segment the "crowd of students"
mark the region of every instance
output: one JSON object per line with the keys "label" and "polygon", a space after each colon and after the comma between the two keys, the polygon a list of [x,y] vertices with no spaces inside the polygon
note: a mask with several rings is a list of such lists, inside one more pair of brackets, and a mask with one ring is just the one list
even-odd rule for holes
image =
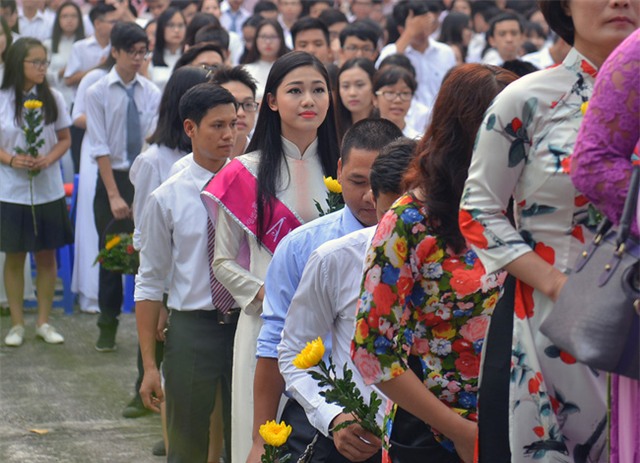
{"label": "crowd of students", "polygon": [[[35,335],[52,344],[63,344],[64,336],[48,323],[56,278],[55,249],[75,241],[73,286],[81,311],[98,313],[96,351],[114,352],[123,297],[122,274],[93,263],[110,233],[133,233],[133,247],[141,253],[134,294],[140,347],[135,395],[122,414],[133,419],[151,410],[162,413],[166,434],[153,451],[173,462],[258,462],[264,450],[259,425],[280,418],[294,427],[287,445],[295,461],[314,440],[313,462],[444,462],[499,461],[632,461],[640,456],[637,435],[618,433],[608,448],[607,419],[620,419],[616,430],[638,425],[637,417],[607,417],[607,396],[640,409],[637,383],[621,377],[607,393],[605,376],[561,353],[538,329],[552,308],[579,248],[591,231],[584,222],[589,201],[571,184],[569,160],[600,67],[625,37],[625,57],[638,51],[639,0],[540,1],[448,0],[258,0],[120,0],[88,3],[0,0],[0,247],[11,327],[3,342],[18,348],[26,339],[22,306],[31,276],[25,267],[26,253],[34,253],[38,309]],[[306,343],[320,336],[328,340],[334,361],[350,366],[361,393],[382,392],[387,405],[378,418],[387,422],[382,440],[355,424],[333,430],[352,417],[323,398],[316,383],[291,363]],[[501,342],[512,359],[509,379],[494,390],[485,385],[482,393],[505,406],[503,415],[478,412],[478,392],[484,341]],[[24,153],[27,100],[42,101],[42,142],[35,157]],[[68,155],[79,178],[75,231],[68,217],[60,163]],[[508,274],[517,279],[508,324],[487,331]],[[319,217],[328,193],[323,176],[339,179],[345,208]],[[629,163],[632,148],[625,146],[616,162]],[[637,143],[638,132],[625,138]]]}

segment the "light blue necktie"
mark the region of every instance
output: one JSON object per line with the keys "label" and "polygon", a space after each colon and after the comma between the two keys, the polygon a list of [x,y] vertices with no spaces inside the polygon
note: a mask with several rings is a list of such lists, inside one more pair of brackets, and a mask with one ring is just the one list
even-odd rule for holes
{"label": "light blue necktie", "polygon": [[139,154],[142,148],[142,135],[140,119],[137,106],[134,97],[136,82],[130,87],[128,88],[123,85],[122,86],[127,94],[128,98],[126,126],[126,137],[127,157],[130,163],[134,162],[135,157]]}

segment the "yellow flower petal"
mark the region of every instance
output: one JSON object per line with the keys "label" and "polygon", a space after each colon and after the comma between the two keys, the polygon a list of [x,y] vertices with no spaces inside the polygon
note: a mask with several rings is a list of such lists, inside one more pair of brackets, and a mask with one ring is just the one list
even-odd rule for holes
{"label": "yellow flower petal", "polygon": [[259,433],[264,440],[266,444],[276,447],[279,447],[286,443],[287,440],[292,431],[291,426],[286,424],[284,421],[277,423],[273,420],[269,421],[259,427]]}
{"label": "yellow flower petal", "polygon": [[33,110],[42,108],[43,104],[41,101],[32,99],[33,100],[28,100],[24,102],[24,107],[29,110]]}
{"label": "yellow flower petal", "polygon": [[112,249],[114,247],[120,243],[121,239],[119,235],[116,235],[110,240],[106,243],[105,248],[107,251]]}
{"label": "yellow flower petal", "polygon": [[340,183],[336,180],[330,176],[328,177],[324,177],[324,181],[325,185],[329,191],[333,193],[340,194],[342,193],[342,188]]}
{"label": "yellow flower petal", "polygon": [[293,361],[293,365],[300,369],[307,369],[317,365],[321,360],[324,355],[325,349],[322,339],[319,337],[312,342],[308,342],[305,347],[296,357]]}
{"label": "yellow flower petal", "polygon": [[588,101],[583,103],[582,104],[580,108],[583,115],[585,114],[588,108],[589,103]]}

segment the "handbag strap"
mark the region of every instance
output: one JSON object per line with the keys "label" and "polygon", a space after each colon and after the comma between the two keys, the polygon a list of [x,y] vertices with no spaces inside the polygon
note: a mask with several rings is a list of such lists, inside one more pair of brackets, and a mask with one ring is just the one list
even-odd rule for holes
{"label": "handbag strap", "polygon": [[634,163],[628,191],[623,210],[616,240],[617,247],[619,247],[626,242],[630,234],[631,226],[634,216],[635,216],[639,190],[640,188],[640,166],[635,164]]}

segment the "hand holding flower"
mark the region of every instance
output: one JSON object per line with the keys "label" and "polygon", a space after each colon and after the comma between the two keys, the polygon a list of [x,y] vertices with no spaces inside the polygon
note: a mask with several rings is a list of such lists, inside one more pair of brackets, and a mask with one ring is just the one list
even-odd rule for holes
{"label": "hand holding flower", "polygon": [[352,423],[347,426],[333,432],[333,436],[334,444],[339,452],[350,461],[363,461],[371,457],[381,449],[382,442],[380,438],[368,431],[358,424],[355,423],[356,420],[354,416],[350,414],[341,413],[334,418],[331,423],[331,429],[338,427],[341,423],[348,422]]}

